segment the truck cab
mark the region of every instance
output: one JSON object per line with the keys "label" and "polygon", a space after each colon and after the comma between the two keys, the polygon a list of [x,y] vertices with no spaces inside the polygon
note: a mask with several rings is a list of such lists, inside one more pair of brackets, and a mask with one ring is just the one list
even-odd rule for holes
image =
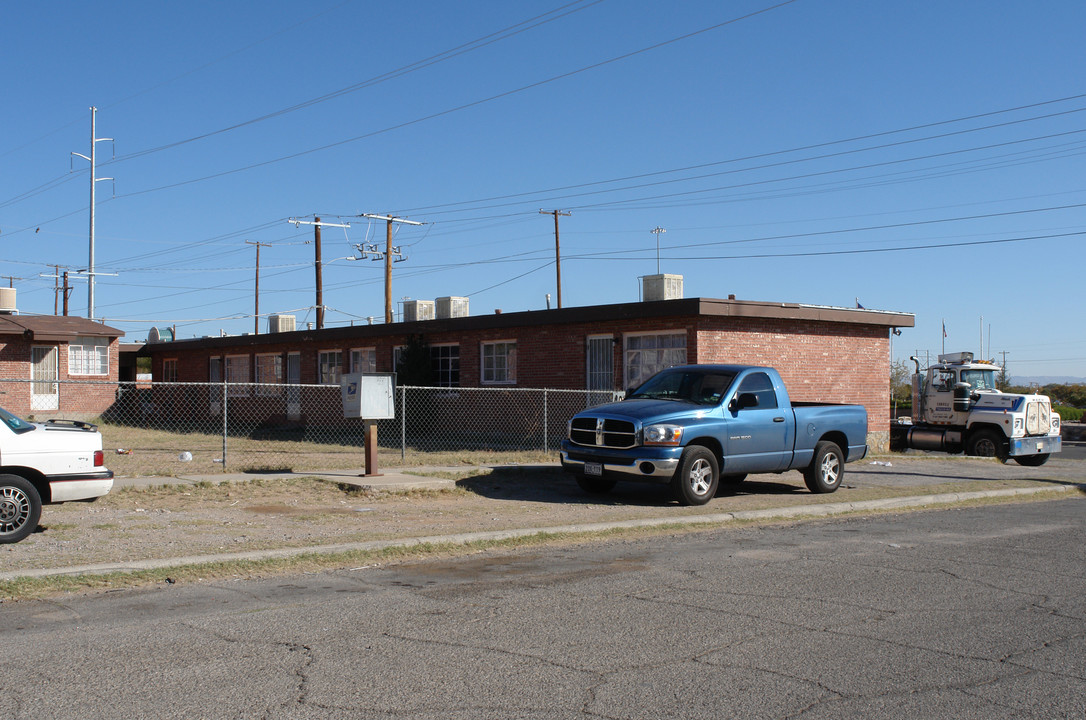
{"label": "truck cab", "polygon": [[1052,410],[1049,397],[1037,394],[1017,394],[1000,392],[997,383],[999,368],[994,363],[975,360],[971,351],[938,355],[938,361],[922,373],[918,358],[911,358],[917,364],[913,380],[913,414],[911,425],[891,427],[891,449],[900,450],[909,448],[953,452],[1015,460],[1021,465],[1042,465],[1053,453],[1061,451],[1060,416]]}

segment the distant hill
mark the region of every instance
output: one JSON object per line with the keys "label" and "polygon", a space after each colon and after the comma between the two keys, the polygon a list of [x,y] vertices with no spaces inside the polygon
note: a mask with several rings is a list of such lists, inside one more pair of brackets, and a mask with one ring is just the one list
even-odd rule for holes
{"label": "distant hill", "polygon": [[1042,386],[1052,384],[1086,384],[1086,378],[1082,377],[1064,376],[1012,376],[1010,379],[1012,385],[1028,386],[1032,384],[1036,384]]}

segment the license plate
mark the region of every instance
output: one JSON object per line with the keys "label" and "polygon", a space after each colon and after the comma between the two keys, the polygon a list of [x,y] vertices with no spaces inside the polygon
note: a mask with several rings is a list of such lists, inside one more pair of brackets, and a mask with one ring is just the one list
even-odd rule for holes
{"label": "license plate", "polygon": [[594,476],[602,476],[603,468],[601,463],[595,462],[585,462],[584,469],[585,475]]}

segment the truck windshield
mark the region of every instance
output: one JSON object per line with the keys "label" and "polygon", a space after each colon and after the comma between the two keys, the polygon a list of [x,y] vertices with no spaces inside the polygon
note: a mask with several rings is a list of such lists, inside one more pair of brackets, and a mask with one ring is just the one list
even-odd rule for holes
{"label": "truck windshield", "polygon": [[993,390],[997,389],[996,380],[996,370],[967,369],[961,371],[961,381],[969,384],[973,390]]}
{"label": "truck windshield", "polygon": [[688,370],[666,370],[654,376],[628,395],[628,399],[659,399],[683,401],[704,405],[715,405],[720,403],[724,394],[734,379],[735,374],[713,370]]}
{"label": "truck windshield", "polygon": [[33,430],[34,426],[30,423],[0,407],[0,421],[15,433],[19,434]]}

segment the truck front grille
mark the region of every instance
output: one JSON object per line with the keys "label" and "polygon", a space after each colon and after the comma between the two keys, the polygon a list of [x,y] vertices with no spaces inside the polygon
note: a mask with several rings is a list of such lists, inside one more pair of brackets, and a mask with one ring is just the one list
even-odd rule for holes
{"label": "truck front grille", "polygon": [[589,447],[601,447],[622,449],[635,447],[637,443],[637,434],[635,424],[629,421],[604,418],[588,417],[573,418],[570,425],[569,438],[573,444]]}
{"label": "truck front grille", "polygon": [[1051,426],[1051,409],[1049,403],[1041,401],[1028,403],[1026,409],[1026,416],[1025,427],[1027,435],[1046,435],[1050,432]]}

